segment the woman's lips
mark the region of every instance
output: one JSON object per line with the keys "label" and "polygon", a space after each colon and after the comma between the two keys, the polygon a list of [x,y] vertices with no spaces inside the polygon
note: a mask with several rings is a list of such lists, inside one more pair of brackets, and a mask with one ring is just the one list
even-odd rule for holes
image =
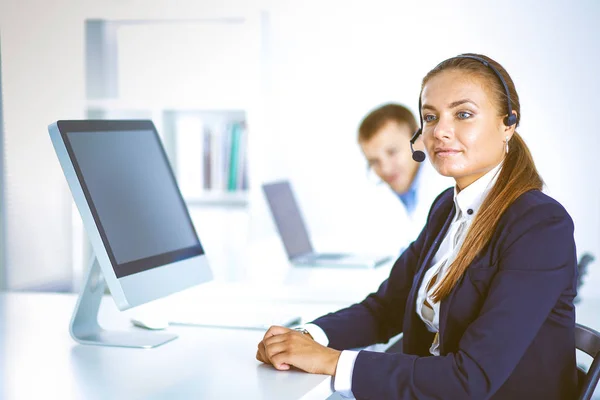
{"label": "woman's lips", "polygon": [[451,157],[456,155],[460,153],[460,151],[455,149],[439,148],[441,149],[435,149],[435,151],[434,151],[436,156],[444,158],[447,157]]}

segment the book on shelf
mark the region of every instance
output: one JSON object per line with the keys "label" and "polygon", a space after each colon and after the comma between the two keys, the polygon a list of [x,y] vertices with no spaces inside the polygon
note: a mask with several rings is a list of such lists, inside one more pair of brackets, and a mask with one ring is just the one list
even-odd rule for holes
{"label": "book on shelf", "polygon": [[246,128],[246,124],[242,123],[240,127],[239,143],[238,150],[238,155],[237,172],[237,180],[235,188],[238,190],[248,190],[248,180],[247,176],[248,170],[247,145],[248,131]]}
{"label": "book on shelf", "polygon": [[238,192],[246,190],[248,186],[247,171],[247,134],[246,124],[244,120],[214,121],[203,119],[201,114],[183,113],[176,116],[175,130],[176,156],[176,172],[180,187],[185,198],[199,198],[207,191],[218,192]]}
{"label": "book on shelf", "polygon": [[234,191],[238,189],[238,185],[237,183],[239,170],[240,160],[240,143],[242,131],[242,127],[240,123],[233,123],[231,130],[231,143],[229,157],[228,183],[227,190],[230,191]]}
{"label": "book on shelf", "polygon": [[200,181],[204,190],[210,190],[212,186],[211,183],[211,166],[212,162],[211,155],[211,135],[210,130],[206,126],[202,128],[203,144],[203,150],[204,151],[197,153],[201,155],[203,163],[203,179]]}

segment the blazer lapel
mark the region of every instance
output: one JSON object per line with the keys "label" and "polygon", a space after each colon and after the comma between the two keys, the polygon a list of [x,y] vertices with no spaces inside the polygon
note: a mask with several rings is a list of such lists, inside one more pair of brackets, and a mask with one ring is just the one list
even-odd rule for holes
{"label": "blazer lapel", "polygon": [[454,296],[456,292],[457,287],[463,277],[461,277],[457,283],[450,292],[446,298],[442,300],[440,304],[439,327],[439,345],[440,355],[444,354],[444,335],[447,331],[446,328],[450,305]]}
{"label": "blazer lapel", "polygon": [[455,294],[458,286],[465,274],[459,279],[456,284],[450,292],[447,297],[442,300],[440,304],[439,327],[439,347],[440,355],[444,354],[444,334],[447,333],[447,329],[446,329],[450,305]]}
{"label": "blazer lapel", "polygon": [[[420,354],[419,341],[426,337],[428,332],[425,326],[416,313],[416,297],[425,272],[431,267],[432,261],[451,224],[455,214],[454,204],[452,200],[452,206],[442,225],[433,241],[429,243],[427,252],[413,280],[413,284],[406,304],[404,330],[404,349]],[[419,328],[425,331],[418,332]],[[430,344],[430,340],[426,347],[428,348]],[[415,333],[413,336],[411,333]]]}
{"label": "blazer lapel", "polygon": [[[416,293],[417,293],[422,281],[424,275],[427,270],[432,266],[432,262],[434,257],[438,250],[441,243],[445,237],[447,233],[455,214],[455,207],[452,207],[442,227],[429,247],[429,249],[416,275],[416,285],[413,286],[412,291],[412,297],[416,297]],[[411,303],[414,301],[411,299]]]}

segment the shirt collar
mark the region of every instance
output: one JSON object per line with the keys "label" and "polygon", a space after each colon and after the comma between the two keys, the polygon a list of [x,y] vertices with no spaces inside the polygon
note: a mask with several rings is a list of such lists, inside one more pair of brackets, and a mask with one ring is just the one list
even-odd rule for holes
{"label": "shirt collar", "polygon": [[454,199],[456,208],[460,211],[463,217],[472,218],[476,215],[485,198],[495,183],[502,166],[502,162],[458,193],[457,192],[457,187],[455,184],[454,193]]}

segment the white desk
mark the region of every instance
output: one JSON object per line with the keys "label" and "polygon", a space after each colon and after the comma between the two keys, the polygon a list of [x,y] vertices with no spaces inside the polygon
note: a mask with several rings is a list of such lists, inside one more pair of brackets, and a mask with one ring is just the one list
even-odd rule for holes
{"label": "white desk", "polygon": [[[331,394],[329,376],[312,375],[297,371],[277,371],[255,360],[256,346],[264,333],[259,331],[172,326],[168,330],[179,334],[180,338],[157,348],[147,350],[79,345],[70,338],[68,331],[70,318],[76,299],[75,295],[27,293],[0,293],[0,400],[45,398],[76,399],[262,399],[327,399]],[[106,328],[135,329],[128,322],[129,312],[120,313],[110,298],[105,298],[100,309],[100,323]],[[577,320],[600,331],[600,299],[589,299],[578,307]],[[285,302],[281,306],[298,311],[304,317],[310,319],[339,307],[335,304],[299,303]],[[222,299],[228,296],[220,288]]]}
{"label": "white desk", "polygon": [[[262,399],[326,399],[331,393],[329,376],[312,375],[297,371],[278,371],[255,360],[256,347],[264,333],[260,331],[171,326],[168,331],[180,334],[178,339],[154,349],[135,349],[79,345],[70,338],[68,330],[70,318],[76,299],[75,295],[54,294],[0,293],[0,398],[5,400],[46,398],[69,399]],[[119,313],[111,298],[104,298],[100,312],[99,322],[106,328],[139,329],[130,326],[126,313]],[[296,305],[299,311],[304,310],[309,314],[318,315],[329,310],[331,305],[322,306],[314,305]]]}

